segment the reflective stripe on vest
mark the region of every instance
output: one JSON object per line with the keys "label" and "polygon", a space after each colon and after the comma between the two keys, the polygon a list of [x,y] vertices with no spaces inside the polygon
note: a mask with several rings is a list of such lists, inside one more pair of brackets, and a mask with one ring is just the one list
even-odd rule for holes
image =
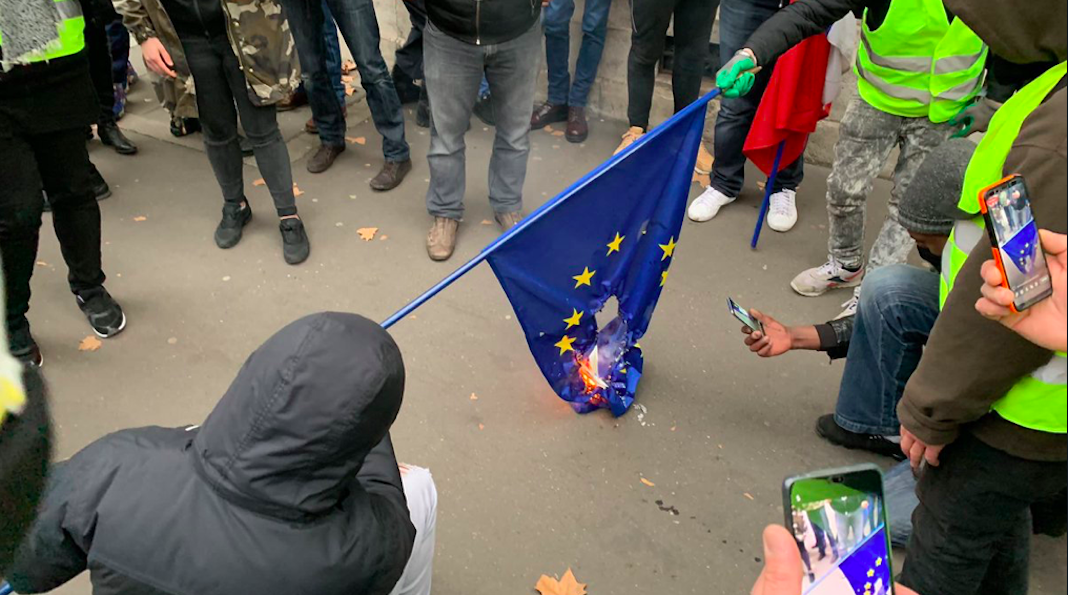
{"label": "reflective stripe on vest", "polygon": [[[971,219],[957,222],[943,255],[943,275],[940,299],[943,306],[968,255],[986,236],[984,221],[979,214],[980,191],[1003,177],[1004,164],[1025,120],[1068,73],[1068,63],[1062,62],[1019,91],[996,112],[984,137],[977,148],[968,166],[958,207],[963,211],[976,216]],[[1022,379],[991,407],[1007,421],[1033,430],[1059,434],[1068,433],[1068,360],[1062,352],[1053,355],[1049,363]]]}
{"label": "reflective stripe on vest", "polygon": [[[50,43],[43,49],[10,59],[5,58],[5,62],[16,63],[31,63],[51,60],[76,54],[83,50],[85,46],[84,37],[85,22],[81,6],[78,0],[53,0],[61,20],[57,25],[57,39]],[[0,46],[2,46],[2,39],[0,39]]]}
{"label": "reflective stripe on vest", "polygon": [[887,113],[905,117],[928,117],[936,123],[948,121],[969,103],[982,89],[987,49],[981,40],[959,19],[949,21],[941,0],[893,0],[882,25],[873,31],[868,28],[865,16],[855,68],[860,95],[870,105]]}

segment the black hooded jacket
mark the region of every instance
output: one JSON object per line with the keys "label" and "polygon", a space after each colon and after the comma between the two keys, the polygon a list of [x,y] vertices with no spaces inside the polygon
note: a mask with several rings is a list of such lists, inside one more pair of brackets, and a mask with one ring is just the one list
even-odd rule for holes
{"label": "black hooded jacket", "polygon": [[8,578],[19,594],[53,590],[88,568],[96,595],[256,595],[272,593],[320,595],[388,595],[401,575],[415,540],[388,431],[400,408],[404,386],[403,362],[396,344],[377,324],[353,314],[324,313],[303,318],[282,329],[251,355],[216,408],[200,428],[141,428],[121,431],[102,438],[55,467],[39,517]]}
{"label": "black hooded jacket", "polygon": [[531,29],[540,18],[542,5],[542,0],[426,0],[426,8],[430,22],[436,27],[448,35],[467,43],[478,45],[490,45],[503,43],[519,37]]}

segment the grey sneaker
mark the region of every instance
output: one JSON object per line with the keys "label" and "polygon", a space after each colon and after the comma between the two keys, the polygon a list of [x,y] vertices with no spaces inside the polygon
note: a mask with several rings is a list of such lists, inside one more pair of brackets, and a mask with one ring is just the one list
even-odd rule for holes
{"label": "grey sneaker", "polygon": [[832,289],[854,287],[860,285],[864,275],[864,267],[854,270],[849,270],[832,258],[825,264],[802,272],[791,281],[791,286],[798,294],[808,297],[817,297]]}
{"label": "grey sneaker", "polygon": [[495,213],[495,219],[502,231],[507,231],[518,224],[524,217],[522,210],[508,213]]}
{"label": "grey sneaker", "polygon": [[427,241],[427,251],[430,258],[435,261],[444,261],[451,257],[455,249],[458,227],[458,220],[441,217],[435,217],[434,222],[428,234]]}

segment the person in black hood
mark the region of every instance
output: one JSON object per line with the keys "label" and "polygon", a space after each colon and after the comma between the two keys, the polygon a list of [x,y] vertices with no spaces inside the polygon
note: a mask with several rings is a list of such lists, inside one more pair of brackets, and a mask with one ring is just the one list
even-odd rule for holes
{"label": "person in black hood", "polygon": [[[236,595],[258,593],[306,593],[318,595],[389,595],[401,579],[417,541],[389,434],[402,402],[405,374],[399,348],[380,326],[355,314],[320,313],[293,322],[269,339],[250,356],[221,400],[201,427],[128,429],[103,437],[53,469],[39,517],[7,578],[19,594],[52,590],[88,568],[96,595]],[[411,568],[410,574],[424,574],[425,568]]]}

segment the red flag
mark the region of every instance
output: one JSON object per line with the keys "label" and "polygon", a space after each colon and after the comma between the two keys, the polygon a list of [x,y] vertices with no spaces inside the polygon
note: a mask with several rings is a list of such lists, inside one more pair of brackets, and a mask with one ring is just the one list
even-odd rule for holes
{"label": "red flag", "polygon": [[759,106],[742,152],[767,175],[771,175],[774,159],[780,142],[785,142],[780,168],[790,165],[804,153],[809,134],[815,131],[818,122],[829,115],[831,106],[823,103],[828,58],[831,48],[825,33],[807,39],[781,56],[774,66],[774,71]]}

